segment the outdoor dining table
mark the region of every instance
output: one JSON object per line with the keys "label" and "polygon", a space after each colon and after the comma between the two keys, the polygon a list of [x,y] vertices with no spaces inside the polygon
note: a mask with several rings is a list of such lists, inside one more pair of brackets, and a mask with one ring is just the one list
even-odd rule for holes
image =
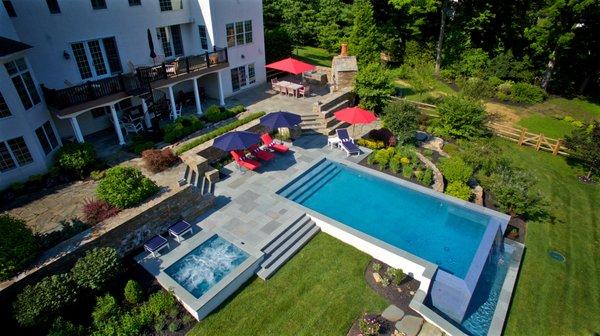
{"label": "outdoor dining table", "polygon": [[293,90],[294,92],[294,96],[297,97],[298,95],[298,90],[304,87],[302,85],[287,81],[280,81],[276,83],[278,86],[288,88]]}

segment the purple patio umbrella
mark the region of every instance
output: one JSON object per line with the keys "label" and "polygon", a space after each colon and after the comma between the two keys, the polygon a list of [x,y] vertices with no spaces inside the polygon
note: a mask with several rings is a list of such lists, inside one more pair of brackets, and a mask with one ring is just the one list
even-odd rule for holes
{"label": "purple patio umbrella", "polygon": [[272,130],[278,128],[291,128],[301,123],[301,118],[299,115],[288,112],[278,112],[270,113],[260,119],[260,124],[264,126],[268,127]]}
{"label": "purple patio umbrella", "polygon": [[260,139],[259,135],[255,133],[244,131],[233,131],[219,137],[214,140],[213,146],[226,152],[234,150],[242,150],[246,149],[252,145],[259,143]]}

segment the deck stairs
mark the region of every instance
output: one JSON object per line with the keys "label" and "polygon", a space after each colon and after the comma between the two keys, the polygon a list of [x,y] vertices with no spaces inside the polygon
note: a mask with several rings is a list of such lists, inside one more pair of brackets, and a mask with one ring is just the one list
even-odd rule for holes
{"label": "deck stairs", "polygon": [[336,129],[349,126],[347,123],[338,121],[335,117],[334,113],[346,107],[352,106],[354,99],[354,95],[350,92],[341,92],[327,98],[327,100],[316,103],[312,111],[301,115],[302,121],[300,125],[303,133],[318,133],[326,135],[334,134]]}

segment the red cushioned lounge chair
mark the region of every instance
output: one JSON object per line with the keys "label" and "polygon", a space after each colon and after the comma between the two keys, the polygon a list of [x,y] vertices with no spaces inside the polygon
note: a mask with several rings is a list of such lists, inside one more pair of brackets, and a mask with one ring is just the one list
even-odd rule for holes
{"label": "red cushioned lounge chair", "polygon": [[278,152],[283,153],[287,152],[289,149],[288,147],[280,143],[276,143],[271,137],[268,133],[265,133],[261,135],[261,139],[266,147],[274,150]]}
{"label": "red cushioned lounge chair", "polygon": [[256,144],[251,146],[248,149],[252,155],[264,161],[268,161],[274,158],[276,156],[272,153],[262,149],[257,145]]}
{"label": "red cushioned lounge chair", "polygon": [[253,160],[246,158],[238,152],[236,151],[232,151],[230,152],[234,160],[238,165],[238,166],[243,167],[250,170],[255,170],[260,167],[260,163],[254,160]]}

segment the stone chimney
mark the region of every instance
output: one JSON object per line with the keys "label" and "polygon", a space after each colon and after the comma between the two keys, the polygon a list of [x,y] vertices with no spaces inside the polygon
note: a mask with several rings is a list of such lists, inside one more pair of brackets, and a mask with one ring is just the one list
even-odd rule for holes
{"label": "stone chimney", "polygon": [[341,46],[341,51],[340,56],[345,57],[349,56],[348,55],[348,47],[347,43],[342,43]]}

